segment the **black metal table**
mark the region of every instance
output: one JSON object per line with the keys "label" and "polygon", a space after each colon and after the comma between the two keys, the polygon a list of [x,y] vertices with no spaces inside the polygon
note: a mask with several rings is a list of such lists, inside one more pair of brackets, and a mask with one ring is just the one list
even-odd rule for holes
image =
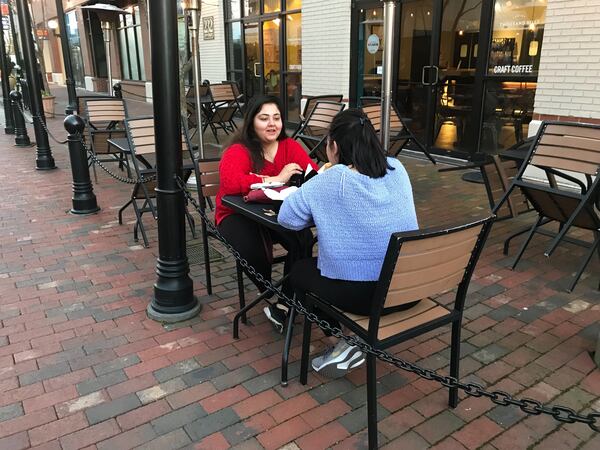
{"label": "black metal table", "polygon": [[[250,203],[245,202],[242,196],[235,196],[231,195],[222,197],[222,204],[245,216],[263,226],[272,230],[283,232],[289,232],[292,231],[280,225],[277,220],[277,210],[278,206],[276,204]],[[288,324],[287,328],[284,348],[282,356],[282,372],[281,385],[287,386],[287,372],[289,351],[291,344],[293,329],[293,323],[296,313],[295,308],[289,307]],[[233,329],[234,338],[239,338],[239,321],[247,312],[271,293],[267,290],[253,301],[241,309],[234,318]],[[296,261],[308,256],[312,253],[312,247],[309,249],[302,248],[299,254],[292,254],[288,251],[288,259],[292,261]],[[288,278],[289,274],[285,273],[283,278],[276,283],[272,283],[274,287],[278,287]]]}

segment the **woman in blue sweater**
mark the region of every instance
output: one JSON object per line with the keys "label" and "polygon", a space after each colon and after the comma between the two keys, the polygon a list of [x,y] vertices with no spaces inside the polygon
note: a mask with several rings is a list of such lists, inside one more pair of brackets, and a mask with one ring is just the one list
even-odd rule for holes
{"label": "woman in blue sweater", "polygon": [[[281,207],[278,217],[280,225],[293,230],[301,230],[314,224],[317,228],[319,253],[317,258],[304,259],[295,264],[291,273],[292,285],[301,299],[307,290],[348,313],[369,315],[373,296],[391,234],[395,232],[415,230],[418,226],[410,181],[406,171],[399,160],[387,157],[371,123],[360,110],[350,109],[337,115],[331,125],[326,151],[332,167],[305,183],[299,190],[288,197]],[[313,369],[328,376],[339,376],[363,363],[365,359],[361,351],[341,340],[334,347],[312,361]],[[409,303],[386,313],[413,306]]]}

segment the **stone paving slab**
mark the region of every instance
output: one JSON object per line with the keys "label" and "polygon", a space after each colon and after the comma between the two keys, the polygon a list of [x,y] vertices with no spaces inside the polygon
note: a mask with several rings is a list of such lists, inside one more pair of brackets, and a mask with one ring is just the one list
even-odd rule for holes
{"label": "stone paving slab", "polygon": [[[11,136],[0,134],[0,295],[0,449],[44,448],[48,449],[205,448],[271,449],[366,448],[365,369],[361,368],[335,381],[311,373],[306,387],[293,378],[285,389],[278,384],[282,337],[274,332],[258,309],[250,313],[248,326],[242,325],[240,341],[231,338],[231,321],[238,305],[234,260],[229,256],[214,263],[215,295],[207,296],[202,264],[190,267],[196,293],[204,307],[199,316],[185,323],[162,325],[146,318],[145,308],[151,298],[157,249],[156,225],[149,215],[144,218],[150,241],[149,250],[133,240],[133,211],[125,211],[125,225],[117,225],[117,209],[128,200],[131,189],[100,172],[94,188],[102,211],[86,218],[71,215],[71,177],[66,147],[51,144],[58,169],[44,172],[35,171],[35,148],[14,148]],[[531,216],[496,223],[472,281],[463,324],[462,378],[547,403],[559,402],[581,412],[600,411],[600,372],[590,358],[598,335],[600,312],[598,285],[600,265],[594,258],[573,293],[564,292],[583,252],[580,248],[562,244],[550,259],[542,256],[548,238],[536,237],[515,272],[508,269],[516,248],[506,258],[501,251],[503,238],[532,220]],[[379,429],[381,448],[435,449],[598,448],[599,437],[583,424],[561,424],[546,416],[529,417],[513,409],[495,406],[486,399],[462,397],[456,410],[447,407],[447,390],[382,363],[378,365]],[[421,227],[464,222],[489,213],[483,186],[462,182],[459,173],[437,173],[437,168],[423,161],[402,157],[413,184]],[[403,358],[447,374],[450,329],[441,329],[398,346],[393,351]],[[292,347],[292,374],[296,375],[300,348],[299,326]],[[55,136],[65,136],[59,116],[48,123]],[[313,353],[326,346],[319,333],[313,333]],[[254,287],[247,283],[247,298],[255,294]]]}

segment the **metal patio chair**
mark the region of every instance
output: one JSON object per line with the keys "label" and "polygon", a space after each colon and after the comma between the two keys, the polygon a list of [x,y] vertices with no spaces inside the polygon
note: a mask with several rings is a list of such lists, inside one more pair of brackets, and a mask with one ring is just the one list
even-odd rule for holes
{"label": "metal patio chair", "polygon": [[[388,155],[396,157],[411,140],[417,147],[433,164],[437,163],[430,153],[415,136],[405,124],[393,105],[392,104],[390,112],[390,148],[387,149]],[[382,120],[381,102],[376,103],[375,101],[363,104],[362,109],[371,122],[376,132],[380,133]]]}
{"label": "metal patio chair", "polygon": [[[486,240],[493,220],[493,216],[480,220],[448,229],[424,230],[396,233],[391,236],[372,304],[371,315],[359,316],[341,311],[309,292],[303,297],[297,295],[296,299],[312,313],[317,309],[338,321],[374,349],[383,350],[446,325],[452,325],[450,367],[450,376],[458,379],[459,375],[461,325],[465,301],[471,277]],[[377,448],[377,392],[376,357],[370,352],[367,357],[367,414],[369,449]],[[311,322],[304,318],[300,381],[303,385],[307,383],[311,330]],[[454,306],[441,304],[435,300],[438,295],[455,290]],[[383,309],[416,302],[415,306],[405,310],[382,315]],[[449,389],[449,404],[453,409],[458,404],[458,391],[455,386]],[[293,324],[295,311],[292,307],[288,324]]]}
{"label": "metal patio chair", "polygon": [[[600,126],[563,122],[544,122],[540,128],[526,160],[505,193],[495,207],[494,211],[500,210],[509,199],[515,189],[520,189],[529,202],[539,215],[516,256],[512,267],[515,268],[536,231],[540,233],[547,231],[539,228],[549,223],[556,222],[560,225],[558,233],[552,233],[553,238],[545,252],[545,256],[550,256],[562,240],[587,247],[588,251],[567,291],[572,291],[595,252],[600,248]],[[594,238],[592,243],[568,237],[567,234],[572,227],[592,231]],[[530,167],[537,167],[545,172],[548,181],[544,183],[524,176],[525,172]],[[564,182],[571,183],[570,187]]]}
{"label": "metal patio chair", "polygon": [[[192,159],[194,166],[196,185],[201,212],[205,213],[212,204],[209,200],[217,195],[220,184],[220,177],[219,170],[220,158],[207,158],[203,159],[197,158],[192,154]],[[202,239],[207,293],[212,296],[212,288],[211,265],[209,251],[209,238],[216,238],[215,234],[208,227],[204,220],[201,220],[201,235]],[[245,308],[245,293],[244,289],[242,268],[238,260],[236,260],[236,269],[240,309]],[[242,318],[243,323],[248,322],[245,314]]]}
{"label": "metal patio chair", "polygon": [[[86,133],[84,142],[91,150],[99,162],[117,162],[120,168],[126,166],[129,172],[128,162],[126,156],[120,151],[112,147],[107,141],[110,139],[127,137],[124,122],[127,116],[127,109],[124,100],[114,97],[110,97],[86,96],[81,99],[83,110],[83,117],[86,124]],[[95,164],[94,160],[90,160],[89,164],[93,169],[95,181],[98,182]]]}
{"label": "metal patio chair", "polygon": [[297,131],[293,134],[292,138],[304,145],[308,151],[310,157],[326,163],[327,159],[325,149],[325,141],[329,132],[329,128],[335,116],[345,109],[345,104],[336,102],[326,101],[318,101],[315,105],[308,117]]}
{"label": "metal patio chair", "polygon": [[310,115],[318,102],[327,101],[337,103],[341,103],[344,95],[338,94],[334,95],[306,96],[306,101],[303,109],[299,116],[300,122],[297,128],[293,134],[295,134],[302,126],[306,120]]}
{"label": "metal patio chair", "polygon": [[[145,157],[156,154],[156,143],[153,117],[141,117],[125,120],[132,162],[137,180],[156,176],[156,168],[140,167],[140,162],[145,162],[145,166],[149,165]],[[123,211],[131,204],[136,216],[136,222],[134,226],[134,240],[138,243],[138,229],[140,230],[146,249],[149,244],[142,219],[142,215],[146,212],[150,212],[156,221],[158,217],[155,203],[157,182],[154,178],[152,181],[143,182],[139,181],[134,184],[130,199],[118,212],[119,225],[123,223],[122,218]],[[195,221],[186,208],[185,214],[193,236],[195,237]],[[184,181],[188,180],[194,166],[184,166]],[[191,148],[190,144],[186,136],[182,133],[182,148]]]}

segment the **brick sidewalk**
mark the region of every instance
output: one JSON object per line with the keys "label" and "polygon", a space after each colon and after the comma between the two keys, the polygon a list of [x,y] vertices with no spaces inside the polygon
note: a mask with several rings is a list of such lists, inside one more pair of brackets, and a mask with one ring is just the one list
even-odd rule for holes
{"label": "brick sidewalk", "polygon": [[[203,266],[194,263],[191,268],[197,294],[204,306],[200,316],[188,322],[165,327],[146,318],[145,308],[151,297],[157,251],[156,226],[148,215],[145,219],[151,246],[148,250],[133,241],[133,211],[126,211],[127,225],[117,225],[116,210],[129,198],[130,189],[100,173],[94,188],[102,211],[86,218],[66,214],[71,205],[71,178],[66,147],[52,144],[58,170],[42,172],[35,171],[35,148],[13,148],[11,136],[0,135],[0,202],[0,393],[0,449],[42,448],[46,449],[203,448],[273,449],[364,448],[366,444],[366,400],[364,368],[336,381],[310,374],[307,387],[292,378],[287,388],[279,386],[279,365],[283,341],[256,309],[237,342],[231,338],[231,322],[237,303],[234,261],[229,256],[216,262],[214,296],[205,295]],[[589,353],[594,348],[600,314],[598,283],[599,265],[596,257],[571,295],[563,291],[583,250],[562,244],[549,260],[542,255],[547,239],[536,237],[516,271],[507,268],[512,259],[501,254],[502,237],[527,222],[527,218],[497,223],[475,273],[464,321],[461,374],[465,379],[546,402],[563,404],[580,411],[600,410],[600,370],[595,368]],[[383,448],[492,449],[538,448],[543,449],[600,448],[600,438],[585,425],[562,425],[545,416],[527,417],[514,408],[498,407],[484,399],[464,398],[454,411],[447,408],[447,389],[380,363],[378,389],[380,442]],[[459,173],[438,174],[430,163],[402,158],[413,182],[421,227],[459,222],[488,212],[483,186],[461,182]],[[447,373],[449,332],[448,328],[395,348],[400,357]],[[298,373],[299,337],[296,333],[292,355],[292,376]],[[59,138],[65,135],[59,117],[48,124]],[[315,333],[314,352],[325,346]]]}

